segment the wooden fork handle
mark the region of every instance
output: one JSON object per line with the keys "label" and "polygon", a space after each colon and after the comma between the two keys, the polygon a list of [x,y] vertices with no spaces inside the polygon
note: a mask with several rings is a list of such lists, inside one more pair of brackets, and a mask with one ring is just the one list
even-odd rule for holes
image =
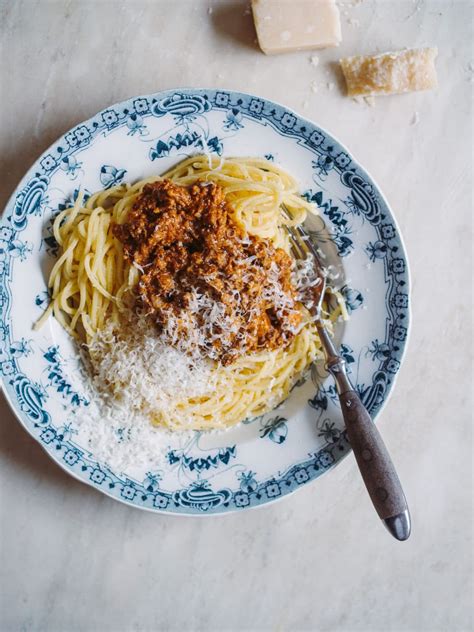
{"label": "wooden fork handle", "polygon": [[349,440],[365,484],[377,513],[391,534],[398,540],[405,540],[410,536],[411,526],[409,510],[401,484],[390,456],[381,436],[356,391],[350,390],[338,394]]}

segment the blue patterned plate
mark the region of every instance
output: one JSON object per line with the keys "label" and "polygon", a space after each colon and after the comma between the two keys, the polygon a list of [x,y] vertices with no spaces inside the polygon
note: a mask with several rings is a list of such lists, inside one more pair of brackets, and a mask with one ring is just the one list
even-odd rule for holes
{"label": "blue patterned plate", "polygon": [[53,318],[39,333],[30,328],[47,304],[46,280],[56,249],[51,233],[51,218],[73,200],[81,186],[88,192],[160,173],[189,155],[208,152],[224,156],[262,156],[276,161],[297,177],[306,196],[317,204],[322,218],[313,230],[313,237],[336,251],[346,275],[343,290],[351,318],[339,335],[352,379],[372,416],[376,418],[392,389],[405,347],[409,317],[409,283],[407,262],[398,228],[384,197],[343,146],[323,130],[282,106],[251,95],[224,91],[183,89],[134,98],[106,109],[61,137],[30,169],[8,203],[0,225],[0,365],[6,394],[21,423],[59,465],[77,478],[119,500],[143,509],[180,514],[211,514],[245,509],[266,503],[290,493],[336,465],[349,450],[332,378],[325,378],[318,390],[310,380],[295,388],[281,409],[226,432],[211,434],[196,433],[191,439],[175,435],[163,450],[159,466],[147,464],[146,459],[124,471],[113,471],[87,449],[87,440],[75,426],[76,411],[88,405],[72,342]]}

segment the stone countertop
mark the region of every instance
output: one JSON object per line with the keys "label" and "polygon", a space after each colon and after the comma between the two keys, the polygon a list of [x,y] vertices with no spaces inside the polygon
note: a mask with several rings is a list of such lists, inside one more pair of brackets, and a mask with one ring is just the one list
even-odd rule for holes
{"label": "stone countertop", "polygon": [[[408,352],[395,390],[379,425],[399,470],[412,511],[413,535],[405,544],[391,540],[374,513],[352,455],[330,473],[281,502],[256,510],[206,520],[155,515],[124,506],[71,478],[52,462],[16,421],[3,401],[0,410],[0,627],[1,631],[114,632],[169,630],[289,630],[402,632],[467,631],[471,629],[470,583],[472,579],[472,471],[470,306],[472,163],[470,140],[472,131],[472,4],[467,0],[369,0],[342,2],[343,43],[340,48],[316,52],[319,64],[310,63],[311,52],[268,57],[259,52],[246,2],[230,0],[59,0],[2,0],[1,114],[0,201],[3,207],[21,176],[41,152],[67,129],[112,103],[137,94],[182,86],[205,86],[247,91],[284,103],[329,130],[349,148],[380,185],[396,213],[410,257],[413,286],[413,328]],[[345,98],[337,61],[340,56],[428,45],[438,45],[439,88],[434,92],[379,98],[373,107]]]}

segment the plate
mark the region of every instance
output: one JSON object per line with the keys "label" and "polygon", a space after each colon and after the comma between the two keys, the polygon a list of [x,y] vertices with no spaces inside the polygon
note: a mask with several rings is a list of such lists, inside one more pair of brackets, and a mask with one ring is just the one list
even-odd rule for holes
{"label": "plate", "polygon": [[77,412],[89,404],[72,342],[53,318],[39,333],[32,330],[32,323],[40,316],[48,301],[46,280],[54,259],[56,245],[51,233],[51,218],[74,199],[80,187],[89,192],[160,173],[192,154],[212,153],[221,156],[261,156],[279,163],[299,180],[302,193],[317,204],[321,215],[311,234],[321,247],[336,251],[344,270],[343,292],[351,318],[338,333],[351,378],[374,420],[391,392],[405,349],[409,322],[409,277],[407,261],[397,224],[381,191],[345,148],[327,132],[287,108],[257,96],[223,90],[179,89],[134,98],[109,107],[65,134],[42,155],[24,177],[8,203],[0,225],[0,364],[6,396],[21,423],[61,467],[77,478],[116,499],[139,508],[182,515],[206,515],[246,509],[274,501],[311,482],[336,465],[350,451],[332,377],[322,376],[317,387],[311,378],[296,387],[280,409],[225,432],[168,437],[157,464],[143,460],[116,472],[88,450],[87,438],[76,423]]}

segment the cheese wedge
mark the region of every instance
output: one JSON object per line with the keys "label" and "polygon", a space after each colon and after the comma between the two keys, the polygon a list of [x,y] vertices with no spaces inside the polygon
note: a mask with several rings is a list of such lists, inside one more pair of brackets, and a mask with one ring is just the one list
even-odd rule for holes
{"label": "cheese wedge", "polygon": [[341,42],[341,28],[339,11],[334,0],[252,0],[252,8],[259,45],[264,53],[271,54],[300,50],[315,49],[336,46]]}
{"label": "cheese wedge", "polygon": [[434,62],[438,52],[436,48],[424,48],[420,49],[411,49],[369,56],[355,56],[339,60],[347,83],[347,92],[349,96],[371,96],[395,94],[421,90],[427,90],[437,86],[437,76]]}

